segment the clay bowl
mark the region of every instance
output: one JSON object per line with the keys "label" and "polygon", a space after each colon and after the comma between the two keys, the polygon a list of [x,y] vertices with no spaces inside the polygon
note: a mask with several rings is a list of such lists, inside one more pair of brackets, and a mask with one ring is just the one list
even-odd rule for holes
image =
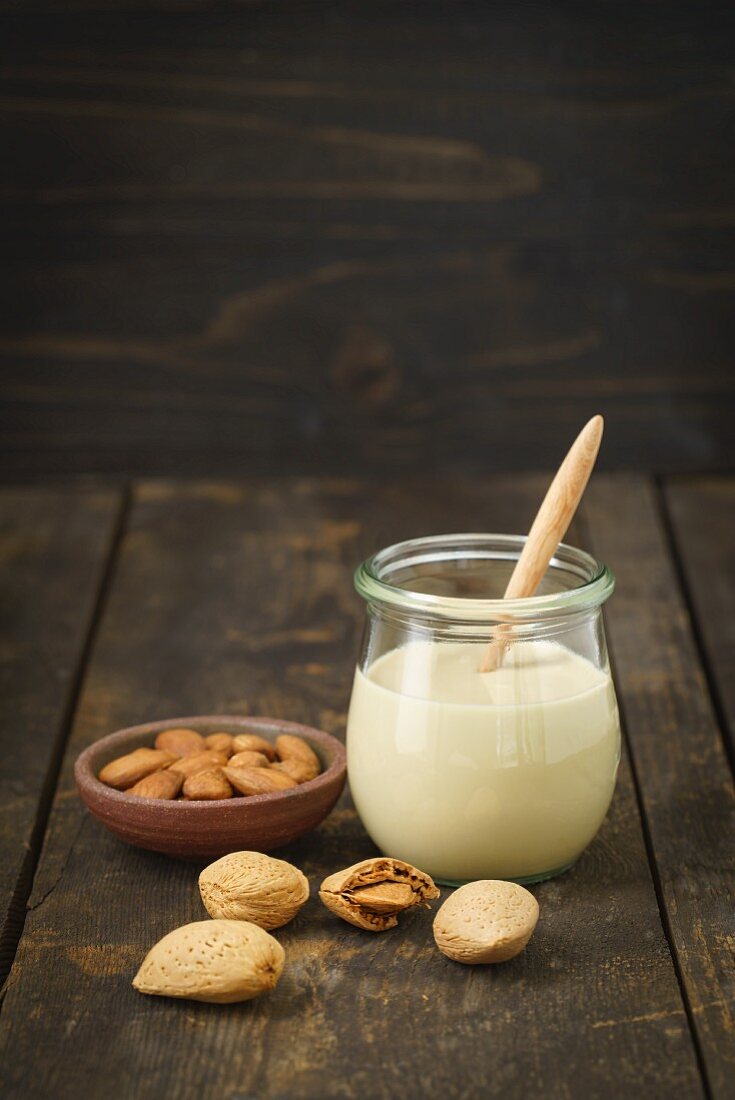
{"label": "clay bowl", "polygon": [[[317,729],[278,719],[223,716],[203,716],[170,719],[124,729],[99,739],[81,753],[75,764],[75,777],[80,796],[92,815],[117,837],[130,844],[182,859],[211,859],[236,850],[267,851],[289,843],[320,823],[330,812],[341,794],[346,778],[345,748],[335,737]],[[282,733],[295,734],[308,742],[321,760],[323,771],[318,777],[291,789],[260,795],[213,801],[182,801],[131,797],[101,783],[96,777],[104,764],[139,747],[152,746],[157,733],[176,726],[192,728],[204,734],[221,731],[237,734],[252,732],[273,741]]]}

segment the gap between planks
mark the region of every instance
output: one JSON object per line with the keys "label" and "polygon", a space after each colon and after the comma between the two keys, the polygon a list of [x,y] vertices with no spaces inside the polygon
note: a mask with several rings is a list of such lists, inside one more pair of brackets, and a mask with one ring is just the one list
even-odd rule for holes
{"label": "gap between planks", "polygon": [[[732,978],[731,962],[718,930],[719,916],[712,897],[727,901],[729,859],[712,866],[713,883],[706,889],[706,869],[693,870],[686,862],[694,857],[682,822],[674,828],[673,838],[668,828],[673,824],[665,803],[656,799],[657,780],[655,774],[647,781],[642,773],[656,768],[646,722],[662,717],[651,709],[644,689],[635,685],[627,652],[615,662],[615,638],[625,643],[631,623],[625,621],[625,613],[613,608],[607,615],[607,631],[631,769],[648,858],[664,928],[681,993],[705,1089],[709,1096],[729,1095],[726,1084],[731,1060],[728,1045],[732,1028],[725,1018],[713,1017],[704,1010],[720,1005],[727,1011],[726,991]],[[726,783],[726,793],[713,786],[714,795],[725,798],[730,813],[732,794],[730,770],[722,742],[722,727],[716,720],[693,635],[692,614],[674,617],[668,630],[682,661],[690,700],[679,717],[686,723],[694,722],[691,738],[704,731],[703,744],[709,746],[709,765]],[[612,477],[599,479],[584,508],[585,529],[595,536],[589,540],[596,556],[613,558],[616,541],[618,558],[623,557],[622,573],[630,583],[633,558],[620,539],[609,508]],[[636,502],[650,513],[649,550],[659,541],[670,579],[670,607],[686,607],[652,477],[628,478],[634,512]],[[687,773],[681,749],[674,746],[673,762],[664,761],[660,790],[671,794],[671,783],[679,784]],[[692,773],[684,785],[703,800],[700,811],[706,817],[710,787],[706,778],[702,787],[702,762],[694,758]],[[653,653],[665,672],[670,656],[653,642]],[[704,913],[704,927],[698,920],[701,909],[688,889],[696,888]],[[645,642],[632,638],[633,649],[645,654]],[[654,693],[675,688],[675,680],[658,686]],[[633,736],[632,714],[643,729]],[[686,925],[696,916],[699,931]],[[644,631],[658,628],[643,620]],[[717,882],[723,893],[710,894]],[[655,590],[656,572],[649,579]],[[625,477],[617,483],[625,489]],[[707,843],[706,832],[698,840]],[[695,946],[691,937],[702,938]],[[711,727],[712,741],[706,736]]]}
{"label": "gap between planks", "polygon": [[[708,1100],[712,1100],[713,1094],[708,1082],[704,1054],[695,1024],[693,1009],[687,990],[685,978],[680,963],[667,910],[660,874],[657,865],[654,846],[644,801],[635,753],[628,729],[624,693],[617,688],[618,678],[614,648],[609,629],[604,625],[612,677],[615,686],[620,718],[621,735],[624,740],[628,756],[633,786],[650,873],[658,908],[660,921],[666,940],[673,969],[678,983],[682,1004],[696,1057],[704,1092]],[[587,516],[582,506],[577,515],[577,525],[583,537],[581,541],[586,548],[593,546]]]}
{"label": "gap between planks", "polygon": [[39,797],[36,815],[28,846],[8,908],[5,930],[0,952],[0,1014],[4,1003],[7,979],[13,964],[25,925],[36,871],[42,850],[58,780],[87,668],[112,584],[131,504],[131,486],[127,483],[120,487],[120,498],[99,582],[88,621],[84,641],[69,689],[58,731],[50,752],[48,766]]}
{"label": "gap between planks", "polygon": [[[735,747],[727,736],[729,724],[716,673],[711,661],[698,615],[690,581],[665,488],[667,480],[670,485],[672,480],[659,475],[654,478],[655,497],[663,530],[666,537],[677,582],[688,617],[691,632],[708,691],[727,759],[735,780]],[[722,481],[733,475],[722,475]]]}

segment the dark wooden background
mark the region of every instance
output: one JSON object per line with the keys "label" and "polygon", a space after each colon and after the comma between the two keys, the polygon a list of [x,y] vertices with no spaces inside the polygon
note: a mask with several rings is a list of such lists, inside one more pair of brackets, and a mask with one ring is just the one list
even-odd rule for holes
{"label": "dark wooden background", "polygon": [[0,226],[0,366],[3,390],[0,459],[7,478],[92,474],[486,472],[551,467],[587,415],[601,410],[609,421],[602,466],[667,473],[733,469],[735,310],[734,8],[733,4],[609,2],[211,2],[195,0],[1,0],[0,191],[5,215]]}

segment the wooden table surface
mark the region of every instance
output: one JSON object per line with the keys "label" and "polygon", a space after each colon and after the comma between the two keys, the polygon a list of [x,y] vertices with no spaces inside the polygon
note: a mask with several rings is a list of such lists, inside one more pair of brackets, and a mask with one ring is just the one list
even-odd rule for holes
{"label": "wooden table surface", "polygon": [[[518,959],[496,968],[466,968],[449,962],[434,949],[429,918],[417,915],[383,936],[368,935],[337,921],[313,898],[295,921],[276,934],[288,953],[284,975],[274,994],[244,1005],[216,1006],[141,997],[130,982],[146,950],[173,926],[203,917],[196,886],[198,868],[124,846],[87,815],[75,792],[71,767],[81,748],[112,729],[154,718],[209,712],[281,715],[342,733],[363,613],[350,581],[354,564],[373,548],[401,537],[460,529],[525,530],[546,481],[543,476],[521,475],[493,479],[362,482],[346,479],[137,482],[130,490],[83,486],[5,489],[0,492],[2,619],[0,900],[3,915],[2,964],[8,976],[0,1017],[0,1080],[7,1097],[266,1098],[521,1097],[732,1097],[735,1077],[733,871],[734,635],[735,478],[653,481],[637,476],[596,475],[572,537],[611,564],[619,583],[605,615],[624,725],[624,751],[613,806],[597,838],[570,873],[534,888],[543,916],[533,941]],[[314,888],[325,874],[374,852],[346,796],[321,828],[281,853],[304,869]]]}

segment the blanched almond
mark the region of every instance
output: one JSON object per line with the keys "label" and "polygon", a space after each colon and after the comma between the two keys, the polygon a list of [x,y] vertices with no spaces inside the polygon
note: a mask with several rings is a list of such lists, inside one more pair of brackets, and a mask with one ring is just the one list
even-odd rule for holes
{"label": "blanched almond", "polygon": [[236,790],[246,795],[257,795],[296,787],[297,783],[288,776],[271,768],[254,767],[224,767],[224,772],[227,778]]}
{"label": "blanched almond", "polygon": [[201,734],[191,729],[181,728],[174,728],[162,732],[157,735],[154,747],[171,753],[177,757],[181,757],[202,751],[204,747],[204,739]]}
{"label": "blanched almond", "polygon": [[242,734],[235,737],[233,743],[233,749],[235,753],[242,751],[254,751],[262,753],[270,760],[276,760],[276,751],[274,747],[270,742],[256,734]]}
{"label": "blanched almond", "polygon": [[228,799],[234,796],[234,792],[232,786],[225,776],[221,767],[196,772],[187,777],[183,785],[183,795],[186,800],[213,800]]}
{"label": "blanched almond", "polygon": [[101,769],[98,777],[100,781],[113,788],[123,790],[131,787],[146,776],[165,768],[177,758],[171,754],[160,750],[148,748],[140,748],[112,761]]}
{"label": "blanched almond", "polygon": [[227,754],[213,751],[206,750],[177,760],[171,765],[170,770],[175,771],[185,777],[192,775],[199,771],[208,770],[212,768],[226,764],[228,759]]}
{"label": "blanched almond", "polygon": [[143,778],[126,792],[129,796],[142,797],[170,800],[176,798],[182,786],[183,778],[180,774],[174,773],[169,768],[152,774]]}

